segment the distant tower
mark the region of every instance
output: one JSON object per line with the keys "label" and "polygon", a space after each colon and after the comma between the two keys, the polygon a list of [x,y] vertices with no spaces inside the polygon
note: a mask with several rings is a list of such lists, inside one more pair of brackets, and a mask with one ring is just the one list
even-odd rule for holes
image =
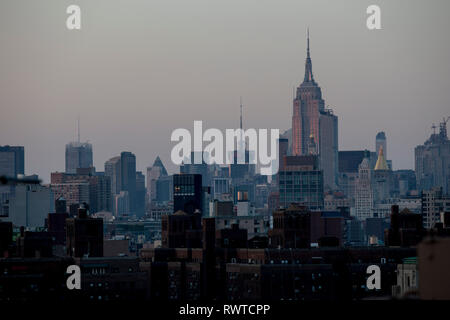
{"label": "distant tower", "polygon": [[371,169],[369,159],[370,155],[369,151],[366,150],[364,154],[364,158],[359,166],[358,171],[358,176],[356,184],[356,189],[355,206],[356,216],[358,220],[365,220],[372,217],[372,213],[374,205],[374,196],[372,187],[373,173]]}
{"label": "distant tower", "polygon": [[158,155],[151,167],[147,167],[147,192],[148,198],[150,203],[158,198],[157,197],[157,183],[160,178],[160,177],[164,177],[168,176],[168,175],[167,171],[162,162],[159,156]]}
{"label": "distant tower", "polygon": [[129,198],[129,207],[131,215],[136,214],[136,157],[133,153],[129,152],[122,152],[120,156],[121,168],[121,191],[125,191],[128,192]]}
{"label": "distant tower", "polygon": [[309,146],[312,138],[317,146],[317,154],[319,155],[320,167],[323,172],[324,185],[326,190],[335,189],[337,184],[338,162],[338,120],[331,109],[325,109],[325,103],[322,97],[321,89],[315,81],[312,71],[312,64],[310,55],[309,36],[309,31],[308,29],[307,42],[307,55],[305,65],[305,71],[304,80],[296,90],[296,94],[293,103],[292,130],[292,154],[296,156],[309,154]]}
{"label": "distant tower", "polygon": [[244,151],[246,148],[246,142],[244,141],[243,134],[243,110],[242,97],[240,97],[240,127],[241,131],[240,138],[240,148],[244,148]]}
{"label": "distant tower", "polygon": [[391,196],[392,177],[392,173],[384,156],[383,152],[384,148],[380,145],[378,157],[373,173],[373,182],[372,180],[373,196],[374,202],[375,204],[383,202]]}
{"label": "distant tower", "polygon": [[[248,146],[245,140],[243,124],[243,108],[242,97],[240,97],[240,122],[239,124],[241,132],[237,142],[237,150],[231,152],[227,155],[229,159],[233,159],[233,163],[229,165],[229,174],[231,178],[233,178],[234,182],[242,181],[246,176],[251,176],[255,175],[256,165],[250,160],[255,159],[255,154],[254,150],[248,150]],[[244,159],[240,159],[241,155],[243,155]],[[244,163],[238,163],[242,160],[244,160]],[[239,152],[241,150],[242,154]],[[205,184],[205,179],[203,181]]]}
{"label": "distant tower", "polygon": [[65,173],[76,173],[77,169],[82,168],[89,168],[93,166],[93,160],[92,145],[87,142],[82,143],[80,140],[80,122],[78,117],[77,124],[77,141],[66,144],[65,151]]}
{"label": "distant tower", "polygon": [[375,150],[376,154],[379,154],[380,150],[381,146],[382,147],[385,159],[387,159],[387,152],[386,137],[385,132],[382,131],[377,133],[376,138],[375,144],[376,144]]}
{"label": "distant tower", "polygon": [[374,170],[389,170],[384,154],[384,148],[381,146],[378,151],[378,157]]}
{"label": "distant tower", "polygon": [[433,124],[433,132],[427,141],[422,145],[417,146],[415,149],[415,168],[418,190],[421,191],[429,190],[435,187],[441,187],[444,194],[450,194],[450,141],[448,138],[446,125],[450,117],[441,122],[439,126],[439,133],[435,133],[435,127]]}
{"label": "distant tower", "polygon": [[307,45],[307,55],[305,65],[305,73],[303,82],[297,89],[293,104],[292,131],[292,141],[293,139],[292,151],[293,155],[303,155],[307,154],[308,143],[310,135],[313,135],[315,142],[320,144],[319,133],[319,115],[320,111],[324,111],[324,101],[322,97],[321,89],[315,81],[312,72],[312,64],[310,56],[309,37],[309,32],[308,30]]}
{"label": "distant tower", "polygon": [[77,125],[77,133],[78,143],[80,143],[80,119],[78,116]]}

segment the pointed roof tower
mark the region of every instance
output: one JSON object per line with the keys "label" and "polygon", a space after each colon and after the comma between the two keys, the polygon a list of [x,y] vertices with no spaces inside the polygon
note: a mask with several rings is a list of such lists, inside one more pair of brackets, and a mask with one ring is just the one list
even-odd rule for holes
{"label": "pointed roof tower", "polygon": [[307,55],[305,65],[305,74],[303,84],[312,83],[310,84],[315,84],[315,83],[312,71],[312,64],[310,56],[310,47],[309,40],[310,42],[309,35],[309,27],[307,30]]}
{"label": "pointed roof tower", "polygon": [[160,167],[161,169],[161,174],[162,176],[166,176],[168,175],[166,170],[159,156],[158,155],[153,164],[153,167]]}
{"label": "pointed roof tower", "polygon": [[389,168],[385,159],[383,151],[383,147],[381,146],[379,150],[379,154],[378,157],[374,170],[389,170]]}

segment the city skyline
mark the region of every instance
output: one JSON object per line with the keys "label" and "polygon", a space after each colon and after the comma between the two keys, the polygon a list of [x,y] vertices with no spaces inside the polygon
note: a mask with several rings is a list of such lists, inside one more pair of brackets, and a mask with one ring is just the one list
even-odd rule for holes
{"label": "city skyline", "polygon": [[[136,153],[138,171],[144,171],[159,156],[171,174],[177,169],[170,161],[170,134],[173,129],[187,126],[194,120],[204,120],[208,127],[239,128],[239,96],[244,99],[244,127],[290,129],[292,108],[292,89],[302,82],[306,45],[306,28],[310,27],[315,79],[321,86],[326,101],[339,117],[339,150],[375,150],[375,135],[381,131],[386,132],[389,158],[395,169],[414,169],[414,148],[426,141],[432,131],[431,126],[447,116],[449,100],[444,86],[450,79],[446,58],[450,52],[449,44],[442,40],[450,22],[443,16],[450,4],[436,0],[431,6],[417,2],[407,2],[410,18],[397,25],[395,17],[404,12],[404,2],[380,2],[383,14],[382,30],[370,31],[364,27],[366,2],[350,1],[338,4],[321,2],[287,3],[278,7],[263,3],[255,9],[253,2],[230,2],[213,5],[197,0],[192,7],[181,3],[175,9],[157,1],[150,4],[131,2],[127,10],[111,5],[107,14],[103,16],[103,6],[80,1],[84,17],[83,30],[73,34],[58,25],[63,24],[66,3],[26,4],[33,16],[19,10],[21,3],[2,2],[8,15],[1,19],[16,36],[0,31],[0,42],[4,44],[5,51],[0,63],[4,71],[0,76],[0,101],[3,117],[0,128],[1,145],[25,145],[25,174],[38,174],[47,183],[52,171],[64,171],[64,145],[76,139],[76,119],[81,118],[81,141],[89,140],[93,147],[94,166],[102,172],[104,162],[123,151]],[[124,23],[117,25],[113,21],[121,17]],[[193,14],[199,19],[185,19]]]}
{"label": "city skyline", "polygon": [[[403,317],[424,300],[450,300],[450,147],[449,130],[450,42],[445,40],[450,29],[449,0],[341,0],[170,0],[75,0],[5,0],[0,2],[0,268],[0,304],[55,302],[59,305],[82,306],[101,303],[107,311],[123,302],[137,304],[156,314],[209,317],[266,315],[280,317],[278,308],[327,305],[335,316],[343,305],[342,314],[357,314],[355,307],[368,300],[400,307]],[[65,315],[49,308],[50,314]]]}

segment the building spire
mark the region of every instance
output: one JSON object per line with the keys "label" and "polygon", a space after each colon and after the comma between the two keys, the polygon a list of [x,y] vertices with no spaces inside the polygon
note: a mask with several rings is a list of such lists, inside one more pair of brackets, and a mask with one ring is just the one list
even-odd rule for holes
{"label": "building spire", "polygon": [[307,58],[310,58],[310,52],[309,37],[309,26],[307,29]]}
{"label": "building spire", "polygon": [[78,143],[80,143],[80,118],[78,115],[77,124],[77,135]]}
{"label": "building spire", "polygon": [[389,170],[389,168],[386,161],[384,156],[383,147],[381,146],[380,145],[378,157],[374,170]]}
{"label": "building spire", "polygon": [[245,150],[246,146],[246,144],[244,140],[243,133],[243,109],[242,96],[240,96],[240,132],[240,136],[239,149],[241,149]]}
{"label": "building spire", "polygon": [[242,131],[243,127],[242,114],[243,105],[242,104],[242,95],[240,98],[240,128]]}
{"label": "building spire", "polygon": [[309,28],[308,26],[307,33],[307,55],[305,65],[305,72],[304,83],[308,83],[310,82],[315,83],[313,76],[312,69],[312,64],[310,56],[310,43],[309,32]]}

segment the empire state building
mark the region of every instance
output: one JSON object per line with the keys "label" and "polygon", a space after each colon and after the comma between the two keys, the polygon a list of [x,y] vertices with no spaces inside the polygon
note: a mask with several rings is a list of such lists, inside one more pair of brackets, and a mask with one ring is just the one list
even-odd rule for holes
{"label": "empire state building", "polygon": [[309,37],[308,31],[307,44],[307,55],[305,65],[305,71],[304,80],[297,89],[293,104],[292,129],[292,151],[293,155],[298,156],[314,153],[318,154],[320,162],[320,167],[323,171],[324,179],[324,186],[328,189],[335,189],[337,180],[338,158],[338,121],[331,109],[326,109],[322,94],[321,89],[314,79],[310,54]]}

